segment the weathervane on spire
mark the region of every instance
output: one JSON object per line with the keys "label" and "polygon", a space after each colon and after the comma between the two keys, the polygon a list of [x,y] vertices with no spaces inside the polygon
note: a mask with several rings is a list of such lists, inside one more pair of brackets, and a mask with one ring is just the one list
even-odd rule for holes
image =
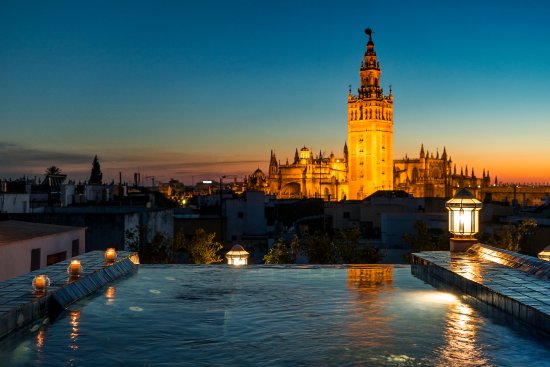
{"label": "weathervane on spire", "polygon": [[369,37],[369,40],[372,40],[372,34],[373,32],[371,28],[367,28],[366,27],[365,32]]}

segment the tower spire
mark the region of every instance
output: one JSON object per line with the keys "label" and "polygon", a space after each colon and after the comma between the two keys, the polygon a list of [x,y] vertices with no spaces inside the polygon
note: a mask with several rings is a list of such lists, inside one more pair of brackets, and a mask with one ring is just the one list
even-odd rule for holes
{"label": "tower spire", "polygon": [[349,197],[355,199],[362,199],[377,190],[393,190],[393,97],[384,95],[380,83],[381,70],[374,47],[372,28],[366,28],[365,33],[368,38],[364,55],[360,65],[360,83],[357,96],[350,96],[348,92],[348,130],[349,152],[345,152],[346,160],[349,170]]}

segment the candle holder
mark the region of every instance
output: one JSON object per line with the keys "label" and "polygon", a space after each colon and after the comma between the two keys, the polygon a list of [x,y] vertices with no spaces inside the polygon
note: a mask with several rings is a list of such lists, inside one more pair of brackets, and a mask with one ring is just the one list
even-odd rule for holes
{"label": "candle holder", "polygon": [[71,278],[80,277],[81,274],[83,270],[81,263],[80,265],[80,260],[72,260],[69,265],[67,269],[67,272],[68,274]]}
{"label": "candle holder", "polygon": [[111,263],[114,262],[117,256],[117,254],[115,248],[110,248],[106,249],[104,254],[104,258],[107,263]]}
{"label": "candle holder", "polygon": [[33,278],[32,283],[33,290],[37,292],[46,292],[48,287],[50,286],[51,282],[48,276],[46,275],[38,275]]}

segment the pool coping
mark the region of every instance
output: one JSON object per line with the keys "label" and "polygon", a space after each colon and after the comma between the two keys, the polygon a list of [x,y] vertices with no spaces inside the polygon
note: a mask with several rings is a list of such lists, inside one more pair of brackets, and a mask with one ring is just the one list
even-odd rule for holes
{"label": "pool coping", "polygon": [[[443,289],[454,290],[473,297],[484,303],[495,307],[540,330],[550,333],[550,281],[544,276],[536,276],[537,271],[530,268],[537,264],[537,259],[484,245],[478,244],[477,247],[466,253],[452,253],[448,251],[431,251],[412,254],[411,272],[417,277],[437,288]],[[529,269],[519,264],[527,264],[531,265]],[[491,256],[486,256],[489,251]]]}
{"label": "pool coping", "polygon": [[[0,283],[0,339],[23,327],[34,323],[48,316],[52,316],[63,310],[71,304],[96,291],[105,285],[119,278],[137,272],[139,261],[138,253],[119,251],[117,258],[113,263],[105,263],[103,251],[92,251],[38,270],[4,281]],[[47,291],[43,293],[33,291],[32,284],[33,277],[40,274],[45,274],[50,278],[51,284]],[[70,261],[75,259],[80,260],[83,270],[81,276],[77,278],[69,278],[67,271]]]}

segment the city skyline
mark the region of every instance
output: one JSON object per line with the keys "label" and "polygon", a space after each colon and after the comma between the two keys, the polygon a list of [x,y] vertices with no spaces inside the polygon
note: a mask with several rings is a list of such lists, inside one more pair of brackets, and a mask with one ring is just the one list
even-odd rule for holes
{"label": "city skyline", "polygon": [[347,102],[348,84],[355,93],[359,85],[359,67],[368,39],[362,31],[367,27],[374,28],[373,38],[383,73],[380,81],[387,94],[391,84],[395,98],[394,127],[394,158],[417,157],[422,143],[432,153],[446,149],[458,167],[474,168],[479,177],[485,168],[504,182],[550,182],[550,169],[547,124],[550,114],[547,102],[550,96],[550,51],[546,46],[550,28],[545,19],[550,6],[533,0],[524,3],[493,1],[441,4],[435,1],[375,3],[349,1],[338,4],[324,1],[280,2],[272,6],[248,1],[163,2],[159,5],[152,2],[47,3],[14,1],[0,3],[0,123],[0,177],[39,176],[50,165],[60,166],[72,179],[87,179],[94,155],[98,154],[105,181],[118,180],[118,171],[129,181],[135,171],[164,181],[173,178],[188,182],[228,175],[243,177],[259,167],[266,173],[271,149],[282,162],[293,157],[295,149],[305,145],[316,152],[341,156],[347,133]]}

